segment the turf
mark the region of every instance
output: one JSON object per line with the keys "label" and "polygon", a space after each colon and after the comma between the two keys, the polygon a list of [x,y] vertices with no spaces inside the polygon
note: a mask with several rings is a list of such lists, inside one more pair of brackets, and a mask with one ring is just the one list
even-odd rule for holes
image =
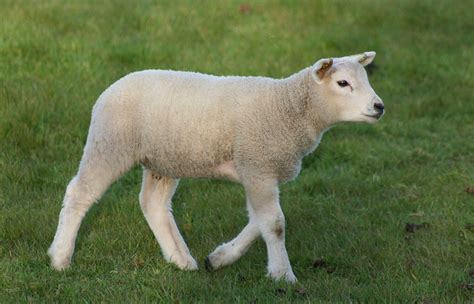
{"label": "turf", "polygon": [[[473,100],[474,8],[473,1],[259,1],[251,5],[235,1],[100,1],[1,1],[0,39],[0,302],[290,302],[465,302],[474,301],[474,105]],[[287,248],[299,283],[295,286],[273,282],[265,277],[266,257],[264,242],[258,241],[238,263],[211,274],[203,270],[203,260],[217,245],[234,237],[246,223],[243,189],[238,185],[223,181],[183,180],[174,199],[175,216],[194,256],[200,261],[201,271],[183,273],[165,262],[137,204],[142,169],[136,167],[119,180],[89,212],[79,233],[71,270],[59,273],[50,268],[46,251],[53,237],[65,188],[77,168],[87,133],[91,109],[98,95],[112,82],[131,71],[152,68],[200,71],[215,74],[287,76],[326,56],[339,56],[370,50],[379,52],[369,76],[374,89],[383,99],[388,112],[377,125],[351,124],[337,126],[328,132],[316,152],[305,158],[302,173],[294,182],[281,186],[281,199],[287,222]]]}

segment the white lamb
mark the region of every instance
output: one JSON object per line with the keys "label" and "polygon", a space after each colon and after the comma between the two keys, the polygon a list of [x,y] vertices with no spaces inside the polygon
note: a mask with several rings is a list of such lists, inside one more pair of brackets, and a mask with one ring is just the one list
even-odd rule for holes
{"label": "white lamb", "polygon": [[285,246],[285,219],[280,207],[278,184],[293,180],[300,171],[302,158],[316,148],[325,130],[339,122],[348,121],[375,122],[384,114],[384,105],[370,85],[364,67],[373,61],[376,52],[366,52],[362,54],[339,58],[321,59],[311,66],[285,79],[274,79],[262,77],[220,77],[196,73],[156,70],[148,70],[130,74],[119,80],[102,93],[94,107],[87,141],[77,175],[72,179],[67,188],[55,238],[48,252],[54,269],[62,270],[69,266],[74,249],[76,236],[84,215],[91,206],[115,180],[137,163],[141,163],[144,168],[142,189],[139,198],[142,211],[162,250],[165,259],[182,269],[191,270],[197,269],[197,264],[180,234],[172,214],[171,200],[180,178],[197,177],[225,178],[242,184],[246,192],[249,223],[235,239],[218,247],[206,259],[207,269],[216,269],[232,263],[241,257],[260,235],[265,239],[268,253],[268,275],[272,278],[295,282],[296,278],[292,270]]}

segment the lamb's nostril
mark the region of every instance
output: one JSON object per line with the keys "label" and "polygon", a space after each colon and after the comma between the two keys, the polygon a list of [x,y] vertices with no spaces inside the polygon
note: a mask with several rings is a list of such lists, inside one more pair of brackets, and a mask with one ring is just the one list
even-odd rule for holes
{"label": "lamb's nostril", "polygon": [[384,105],[381,103],[376,103],[375,102],[374,107],[378,112],[382,112],[384,109]]}

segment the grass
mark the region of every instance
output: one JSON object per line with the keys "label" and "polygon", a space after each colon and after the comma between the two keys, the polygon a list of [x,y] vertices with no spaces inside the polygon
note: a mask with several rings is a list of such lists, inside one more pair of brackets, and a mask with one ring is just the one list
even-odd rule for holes
{"label": "grass", "polygon": [[[244,6],[239,1],[142,1],[133,5],[128,1],[8,1],[1,2],[0,44],[0,302],[290,302],[352,302],[468,302],[474,300],[472,275],[474,244],[474,196],[464,189],[474,186],[473,21],[474,2],[456,1],[262,1]],[[299,284],[295,287],[265,279],[266,254],[263,242],[259,240],[238,263],[214,273],[180,271],[165,263],[138,206],[141,170],[136,167],[117,182],[89,212],[80,231],[72,268],[64,273],[51,270],[46,251],[53,237],[65,187],[77,168],[86,137],[91,109],[98,95],[115,80],[132,71],[151,68],[190,70],[218,74],[263,75],[282,78],[307,66],[324,56],[339,56],[375,49],[378,53],[370,78],[372,85],[385,102],[387,114],[377,125],[351,124],[338,126],[326,134],[319,149],[304,160],[304,168],[297,180],[281,187],[281,201],[287,220],[287,247]],[[182,180],[174,201],[176,218],[194,256],[201,262],[217,245],[235,236],[246,223],[242,187],[228,182],[203,180]],[[412,233],[404,231],[406,223],[429,223]],[[325,259],[322,267],[313,267],[314,260]]]}

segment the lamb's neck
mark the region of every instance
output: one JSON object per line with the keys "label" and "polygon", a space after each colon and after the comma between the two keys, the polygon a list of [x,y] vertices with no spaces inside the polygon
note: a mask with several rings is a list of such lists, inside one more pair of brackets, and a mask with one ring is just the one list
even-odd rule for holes
{"label": "lamb's neck", "polygon": [[332,124],[329,117],[325,114],[324,104],[317,101],[320,96],[314,96],[314,91],[311,86],[315,85],[311,75],[311,68],[307,68],[287,78],[279,80],[275,90],[275,97],[277,101],[277,105],[282,116],[286,116],[289,123],[295,124],[297,122],[301,132],[315,140],[319,140],[319,135],[329,128]]}

